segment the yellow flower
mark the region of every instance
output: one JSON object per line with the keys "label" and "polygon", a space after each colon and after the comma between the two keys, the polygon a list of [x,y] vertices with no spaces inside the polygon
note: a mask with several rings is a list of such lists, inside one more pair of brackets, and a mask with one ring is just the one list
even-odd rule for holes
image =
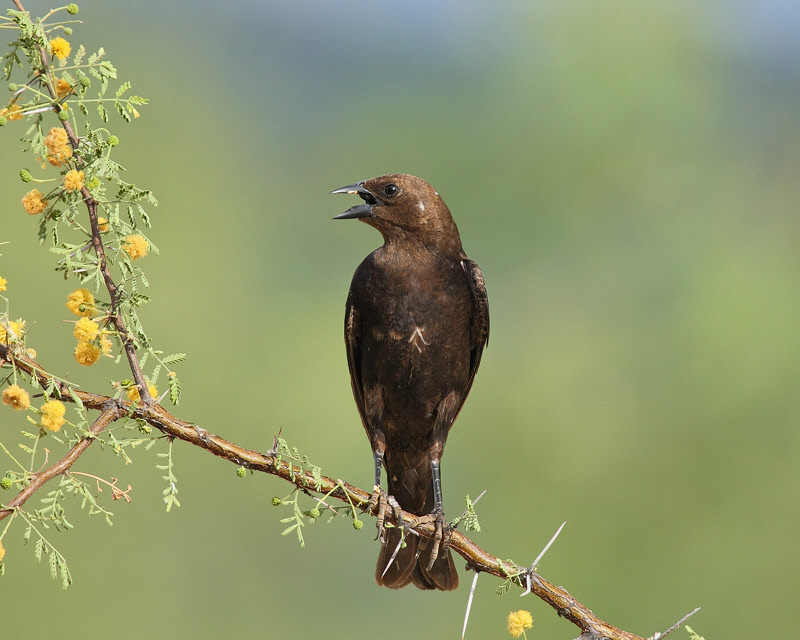
{"label": "yellow flower", "polygon": [[6,552],[4,547],[1,541],[0,542],[0,561],[2,561],[4,557]]}
{"label": "yellow flower", "polygon": [[[133,402],[137,402],[140,400],[140,396],[138,387],[134,386],[128,389],[127,394],[128,399]],[[148,388],[150,395],[154,398],[156,398],[158,392],[156,386],[151,383]]]}
{"label": "yellow flower", "polygon": [[57,37],[49,41],[52,53],[60,60],[65,60],[71,51],[71,46],[69,42],[63,38]]}
{"label": "yellow flower", "polygon": [[99,325],[87,317],[83,317],[75,324],[74,331],[74,336],[79,341],[91,341],[97,338],[99,331]]}
{"label": "yellow flower", "polygon": [[5,278],[0,277],[0,292],[6,291],[6,287],[7,281]]}
{"label": "yellow flower", "polygon": [[26,348],[26,355],[30,358],[35,360],[37,354],[36,350],[32,348],[28,348],[27,350]]}
{"label": "yellow flower", "polygon": [[71,170],[66,173],[64,180],[64,188],[68,191],[76,191],[81,189],[84,185],[84,171]]}
{"label": "yellow flower", "polygon": [[53,165],[59,165],[72,157],[73,153],[66,130],[61,127],[53,127],[45,137],[43,141],[48,150],[48,155],[47,160]]}
{"label": "yellow flower", "polygon": [[74,357],[78,363],[84,366],[90,366],[97,362],[100,356],[101,351],[100,348],[87,341],[80,341],[76,347],[74,353]]}
{"label": "yellow flower", "polygon": [[102,233],[106,233],[111,229],[106,218],[102,217],[98,217],[97,221],[98,225],[98,230]]}
{"label": "yellow flower", "polygon": [[14,104],[9,107],[0,109],[0,116],[4,116],[8,121],[15,121],[23,119],[23,115],[21,112],[21,108],[19,104]]}
{"label": "yellow flower", "polygon": [[5,389],[2,396],[2,403],[9,406],[18,411],[27,409],[30,405],[29,393],[17,385],[13,384]]}
{"label": "yellow flower", "polygon": [[25,210],[29,215],[37,215],[43,212],[47,205],[47,201],[43,199],[44,195],[37,189],[33,189],[24,196],[22,200],[22,203]]}
{"label": "yellow flower", "polygon": [[111,340],[105,335],[101,335],[100,340],[100,346],[102,350],[102,354],[106,356],[112,357],[112,347],[113,345]]}
{"label": "yellow flower", "polygon": [[137,234],[135,235],[130,235],[125,238],[122,248],[129,256],[134,261],[147,255],[149,249],[147,241],[142,235]]}
{"label": "yellow flower", "polygon": [[45,403],[41,408],[43,414],[41,420],[42,427],[48,430],[55,432],[59,431],[61,427],[64,423],[65,407],[60,401],[54,400]]}
{"label": "yellow flower", "polygon": [[7,325],[0,324],[0,343],[5,344],[9,344],[9,337],[11,342],[15,342],[21,339],[24,328],[25,321],[12,321],[8,320]]}
{"label": "yellow flower", "polygon": [[510,613],[508,617],[508,631],[513,637],[517,638],[524,633],[525,629],[528,629],[532,627],[532,618],[531,613],[526,610],[518,610],[518,611]]}
{"label": "yellow flower", "polygon": [[67,79],[63,78],[58,78],[56,81],[56,91],[58,96],[61,97],[69,93],[72,88],[71,83]]}
{"label": "yellow flower", "polygon": [[94,303],[94,298],[91,292],[86,289],[76,289],[68,295],[68,301],[66,305],[72,313],[79,316],[88,317],[94,315],[95,308]]}

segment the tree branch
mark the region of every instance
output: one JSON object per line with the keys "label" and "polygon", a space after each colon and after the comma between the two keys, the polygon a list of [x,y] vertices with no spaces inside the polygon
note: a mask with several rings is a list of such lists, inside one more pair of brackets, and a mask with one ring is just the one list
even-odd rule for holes
{"label": "tree branch", "polygon": [[[354,485],[325,476],[315,479],[312,473],[281,459],[275,450],[261,453],[241,447],[196,425],[182,421],[157,404],[133,404],[101,395],[74,389],[50,375],[34,360],[12,347],[0,344],[0,361],[5,360],[20,371],[36,378],[41,386],[53,385],[63,401],[74,402],[77,397],[86,408],[102,411],[90,429],[92,435],[82,439],[57,463],[32,477],[30,484],[0,511],[0,521],[10,515],[50,479],[68,470],[91,443],[95,434],[99,433],[113,421],[124,417],[143,420],[165,434],[184,441],[243,467],[277,476],[306,491],[326,495],[348,503],[352,501],[363,513],[367,511],[370,494]],[[536,572],[490,554],[460,532],[453,531],[449,548],[463,557],[470,569],[491,574],[530,590],[565,618],[580,628],[582,640],[645,640],[639,636],[619,629],[601,620],[563,588],[555,586]],[[417,534],[431,539],[435,533],[434,524],[424,523],[410,529]],[[406,523],[414,519],[417,515],[402,511],[400,518]],[[397,518],[387,516],[387,522],[398,525]]]}

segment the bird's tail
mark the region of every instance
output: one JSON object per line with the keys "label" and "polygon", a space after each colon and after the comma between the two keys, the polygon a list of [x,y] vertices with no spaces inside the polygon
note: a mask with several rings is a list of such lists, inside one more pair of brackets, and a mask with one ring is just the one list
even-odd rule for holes
{"label": "bird's tail", "polygon": [[[455,590],[458,586],[458,575],[451,554],[441,552],[431,568],[427,568],[430,561],[430,554],[433,547],[433,542],[412,534],[405,536],[406,547],[397,548],[401,538],[401,530],[389,527],[386,531],[386,541],[382,546],[376,568],[376,580],[379,585],[395,588],[401,588],[412,582],[420,589]],[[432,477],[430,462],[426,456],[416,468],[403,468],[398,465],[392,465],[390,460],[386,460],[389,494],[393,496],[404,510],[419,515],[427,515],[433,510],[434,504]]]}

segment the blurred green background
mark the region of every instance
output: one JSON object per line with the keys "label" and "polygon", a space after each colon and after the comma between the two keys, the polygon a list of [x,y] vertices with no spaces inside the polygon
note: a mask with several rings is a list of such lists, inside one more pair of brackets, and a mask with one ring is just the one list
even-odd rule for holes
{"label": "blurred green background", "polygon": [[[266,450],[278,428],[329,475],[371,485],[371,454],[352,400],[342,340],[343,305],[353,270],[381,240],[367,225],[330,219],[355,202],[327,191],[386,171],[416,173],[435,185],[455,214],[466,251],[484,269],[491,305],[493,335],[471,395],[451,435],[443,465],[446,511],[460,514],[464,495],[488,491],[478,508],[484,530],[474,539],[494,554],[529,563],[565,518],[567,528],[539,568],[611,624],[647,637],[702,604],[691,625],[708,639],[793,635],[798,586],[800,363],[800,219],[798,215],[800,6],[782,1],[650,2],[288,2],[168,3],[83,0],[72,43],[105,48],[125,80],[152,102],[131,126],[111,117],[127,179],[154,190],[160,201],[150,235],[163,252],[142,262],[152,284],[143,318],[158,347],[191,354],[180,369],[185,399],[176,414],[249,448]],[[190,637],[458,637],[472,574],[454,594],[380,590],[372,578],[378,550],[370,522],[358,533],[344,521],[306,527],[307,548],[280,534],[287,511],[269,506],[271,496],[288,494],[288,485],[265,475],[236,478],[235,467],[187,445],[175,449],[181,508],[165,514],[153,455],[137,451],[131,466],[93,447],[75,467],[133,484],[132,504],[113,503],[114,528],[72,509],[76,530],[51,537],[68,559],[76,584],[65,594],[22,543],[19,522],[6,541],[6,576],[0,580],[3,637]],[[8,279],[12,315],[27,318],[30,343],[46,366],[100,392],[125,374],[107,361],[87,371],[76,365],[65,297],[74,286],[53,272],[54,257],[36,242],[37,222],[23,213],[18,169],[37,165],[19,150],[20,122],[0,130],[2,215],[0,274]],[[536,599],[493,594],[500,581],[484,575],[478,584],[468,638],[506,638],[505,615],[523,606],[533,611],[536,638],[575,638],[578,630]],[[0,412],[0,439],[13,444],[25,422],[8,409]],[[25,8],[41,16],[51,5],[28,1]]]}

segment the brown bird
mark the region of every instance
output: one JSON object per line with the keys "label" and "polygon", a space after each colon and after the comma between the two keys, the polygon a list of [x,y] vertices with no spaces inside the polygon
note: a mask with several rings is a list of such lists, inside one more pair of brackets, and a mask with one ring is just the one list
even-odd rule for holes
{"label": "brown bird", "polygon": [[[345,337],[348,364],[355,401],[374,453],[375,483],[372,504],[379,504],[379,535],[383,543],[375,572],[378,584],[397,589],[412,582],[421,589],[454,590],[458,585],[458,576],[450,553],[439,554],[439,542],[449,536],[442,503],[440,461],[449,431],[470,390],[489,336],[488,302],[483,276],[477,264],[465,257],[455,222],[441,197],[428,183],[412,175],[388,174],[331,191],[359,195],[365,202],[349,209],[334,219],[358,218],[381,232],[385,244],[367,256],[355,272],[346,304]],[[397,551],[401,536],[400,528],[382,529],[382,517],[387,507],[387,496],[381,490],[381,465],[386,467],[389,492],[402,508],[436,525],[434,544],[411,534],[405,537],[407,545]]]}

